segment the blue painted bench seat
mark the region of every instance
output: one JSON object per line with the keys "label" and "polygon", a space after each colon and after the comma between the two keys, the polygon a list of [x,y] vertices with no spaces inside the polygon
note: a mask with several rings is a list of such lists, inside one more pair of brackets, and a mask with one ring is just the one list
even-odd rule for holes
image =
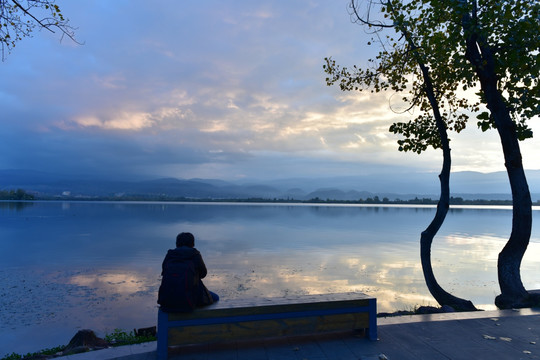
{"label": "blue painted bench seat", "polygon": [[157,354],[159,360],[167,359],[169,346],[214,343],[219,342],[285,336],[308,335],[320,333],[364,329],[369,339],[377,340],[377,332],[376,299],[361,293],[354,292],[348,293],[290,296],[283,298],[227,299],[222,299],[218,302],[207,307],[197,309],[190,313],[166,313],[160,309],[158,313],[157,342]]}

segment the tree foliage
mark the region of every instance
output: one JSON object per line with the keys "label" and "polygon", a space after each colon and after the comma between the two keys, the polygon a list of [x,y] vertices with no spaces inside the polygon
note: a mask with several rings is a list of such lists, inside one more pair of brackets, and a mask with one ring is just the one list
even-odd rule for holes
{"label": "tree foliage", "polygon": [[[484,94],[479,91],[478,78],[474,68],[466,58],[466,44],[462,40],[468,31],[476,31],[479,42],[494,51],[496,57],[495,68],[499,89],[504,95],[520,140],[532,137],[532,132],[525,122],[540,113],[540,88],[539,83],[540,63],[538,59],[539,43],[540,2],[533,0],[506,1],[483,0],[474,8],[476,1],[453,0],[447,1],[412,0],[405,2],[397,0],[374,2],[366,0],[360,4],[353,2],[351,6],[353,21],[360,22],[367,18],[370,22],[365,24],[371,31],[372,38],[368,45],[380,44],[381,51],[364,67],[354,66],[350,68],[338,66],[333,58],[327,58],[324,69],[329,76],[326,80],[328,85],[338,85],[344,91],[356,90],[377,92],[389,90],[401,94],[408,110],[417,109],[420,113],[411,121],[394,123],[389,130],[404,137],[398,141],[400,151],[411,151],[420,153],[429,147],[440,148],[440,144],[430,111],[431,106],[423,94],[423,80],[413,50],[405,38],[403,30],[409,33],[417,47],[416,51],[429,69],[448,130],[459,132],[465,128],[467,121],[472,114],[476,115],[478,126],[484,131],[496,127],[493,117],[485,108],[481,109],[480,104],[486,102]],[[471,29],[463,30],[462,17],[468,13],[475,13],[471,18]],[[370,13],[370,17],[362,16],[358,13],[363,3]],[[380,19],[374,19],[373,14],[380,14]],[[475,100],[473,92],[478,96]]]}
{"label": "tree foliage", "polygon": [[376,3],[370,2],[370,11],[382,13],[385,17],[380,21],[368,20],[370,15],[363,16],[359,14],[359,4],[353,1],[350,8],[353,21],[362,23],[371,30],[372,38],[368,45],[372,46],[378,44],[381,50],[374,59],[368,59],[368,65],[364,68],[354,65],[350,68],[338,66],[332,58],[325,58],[324,70],[329,75],[326,79],[328,85],[338,85],[342,91],[369,91],[373,92],[390,91],[401,95],[401,100],[406,106],[406,111],[418,113],[412,120],[405,122],[396,122],[390,126],[390,132],[402,135],[402,139],[398,140],[399,151],[412,151],[420,154],[429,147],[441,148],[441,140],[432,112],[433,106],[426,94],[426,85],[419,62],[423,63],[429,72],[436,99],[447,130],[459,132],[465,128],[469,112],[478,110],[478,102],[472,103],[458,91],[460,84],[456,77],[448,77],[441,65],[447,61],[445,54],[432,52],[430,44],[419,40],[423,38],[415,24],[402,13],[409,10],[397,1],[378,3],[379,9],[374,9]]}
{"label": "tree foliage", "polygon": [[[447,69],[458,77],[463,89],[479,88],[479,72],[491,68],[500,93],[504,98],[508,110],[514,122],[518,138],[522,140],[532,137],[532,132],[527,124],[528,120],[540,114],[540,85],[539,81],[540,65],[538,58],[540,47],[540,3],[536,0],[515,0],[509,1],[487,0],[467,0],[437,1],[415,0],[407,3],[408,11],[417,11],[419,15],[421,31],[429,37],[437,34],[437,41],[432,43],[434,51],[444,51],[451,61]],[[485,110],[477,114],[478,125],[483,131],[497,127],[492,114]],[[468,55],[472,41],[479,50],[481,55],[478,63],[472,63]],[[482,103],[487,103],[485,91],[477,92]]]}
{"label": "tree foliage", "polygon": [[57,5],[55,0],[0,0],[0,40],[2,60],[5,59],[6,53],[10,53],[16,45],[16,43],[26,37],[30,37],[36,29],[45,29],[53,33],[59,31],[61,35],[61,39],[66,36],[76,42],[75,35],[75,28],[69,24],[69,20],[65,18],[59,6]]}

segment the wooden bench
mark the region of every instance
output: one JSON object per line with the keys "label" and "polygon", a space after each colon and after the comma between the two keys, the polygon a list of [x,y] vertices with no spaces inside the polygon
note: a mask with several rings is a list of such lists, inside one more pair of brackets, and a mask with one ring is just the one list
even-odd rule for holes
{"label": "wooden bench", "polygon": [[376,299],[361,293],[340,293],[336,294],[306,295],[283,298],[249,299],[223,299],[210,306],[196,309],[193,313],[166,313],[160,309],[158,314],[157,341],[157,356],[159,360],[167,359],[169,346],[214,343],[218,342],[284,336],[308,335],[318,333],[365,329],[368,339],[377,340]]}

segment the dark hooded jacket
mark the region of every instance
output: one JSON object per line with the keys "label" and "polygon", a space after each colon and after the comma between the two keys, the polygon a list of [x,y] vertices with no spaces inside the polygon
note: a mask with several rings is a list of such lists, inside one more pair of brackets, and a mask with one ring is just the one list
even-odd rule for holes
{"label": "dark hooded jacket", "polygon": [[[194,290],[196,295],[196,306],[203,306],[212,304],[213,300],[211,295],[203,283],[201,279],[205,278],[207,274],[207,269],[200,253],[197,249],[186,246],[182,246],[174,249],[169,249],[162,264],[162,277],[166,271],[167,267],[171,266],[175,263],[185,262],[189,261],[193,262],[195,273],[195,286]],[[161,288],[165,285],[162,283],[160,290],[160,298],[163,289],[164,293],[169,293],[164,289]],[[163,306],[158,297],[158,302]]]}
{"label": "dark hooded jacket", "polygon": [[200,253],[196,248],[186,247],[188,246],[176,247],[178,248],[168,250],[167,254],[163,262],[162,267],[162,276],[168,263],[173,262],[180,262],[190,260],[194,262],[195,268],[198,274],[200,280],[201,279],[205,278],[207,274],[207,269]]}

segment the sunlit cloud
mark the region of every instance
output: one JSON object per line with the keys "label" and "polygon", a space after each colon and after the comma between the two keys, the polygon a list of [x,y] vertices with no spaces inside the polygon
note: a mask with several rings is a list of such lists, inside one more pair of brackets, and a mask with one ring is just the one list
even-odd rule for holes
{"label": "sunlit cloud", "polygon": [[150,127],[154,124],[151,114],[145,113],[123,113],[111,119],[104,120],[97,117],[82,117],[74,120],[80,127],[95,127],[107,130],[139,130]]}
{"label": "sunlit cloud", "polygon": [[226,122],[220,121],[218,120],[202,126],[200,130],[203,132],[213,133],[216,132],[225,132],[229,130],[229,126]]}

